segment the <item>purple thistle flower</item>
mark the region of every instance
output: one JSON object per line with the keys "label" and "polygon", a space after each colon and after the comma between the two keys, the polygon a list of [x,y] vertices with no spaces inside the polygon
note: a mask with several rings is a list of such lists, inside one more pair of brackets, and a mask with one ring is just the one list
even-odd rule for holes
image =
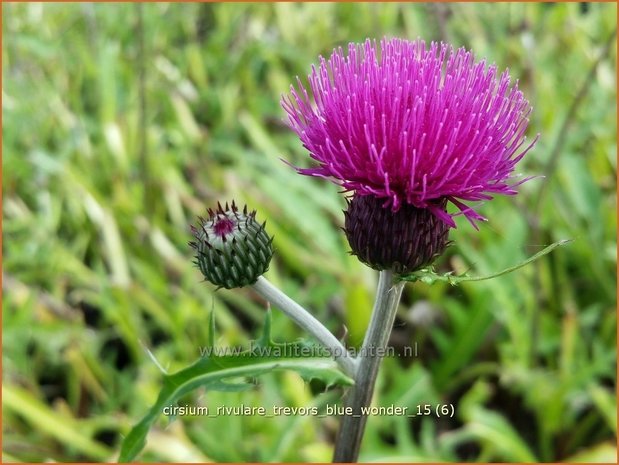
{"label": "purple thistle flower", "polygon": [[327,178],[360,196],[371,196],[384,200],[383,206],[396,212],[405,204],[421,209],[427,209],[451,227],[456,227],[453,218],[445,209],[445,202],[452,202],[475,227],[475,220],[485,220],[466,203],[492,199],[493,194],[516,195],[515,187],[530,178],[514,183],[511,176],[516,164],[538,140],[525,146],[525,133],[531,108],[516,84],[511,85],[508,70],[498,76],[496,65],[487,66],[484,60],[476,63],[472,53],[462,48],[455,50],[451,45],[432,43],[428,48],[423,40],[386,39],[381,40],[379,54],[375,41],[366,40],[364,44],[349,44],[347,57],[341,48],[336,49],[327,61],[321,56],[319,68],[313,67],[309,79],[310,94],[297,77],[297,88],[291,86],[290,95],[282,98],[282,105],[289,117],[289,123],[319,165],[314,168],[296,168],[300,174]]}

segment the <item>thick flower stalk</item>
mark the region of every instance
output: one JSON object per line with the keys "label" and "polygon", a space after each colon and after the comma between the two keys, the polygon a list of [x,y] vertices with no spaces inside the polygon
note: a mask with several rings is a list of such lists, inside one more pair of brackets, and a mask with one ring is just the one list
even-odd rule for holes
{"label": "thick flower stalk", "polygon": [[516,84],[511,85],[507,70],[499,75],[495,65],[488,66],[484,60],[476,62],[472,53],[462,48],[455,50],[451,45],[396,39],[382,39],[379,50],[375,42],[368,40],[363,44],[349,44],[347,56],[341,48],[335,50],[328,60],[321,57],[319,66],[309,76],[309,90],[297,79],[297,88],[291,85],[290,94],[282,99],[282,105],[289,117],[289,123],[317,163],[318,167],[297,169],[302,174],[327,178],[360,196],[374,196],[395,212],[404,204],[428,210],[451,227],[456,227],[452,215],[445,210],[445,202],[451,203],[472,222],[485,219],[466,203],[491,199],[494,194],[516,194],[515,187],[524,180],[514,180],[513,173],[516,164],[535,143],[526,145],[525,133],[531,108]]}

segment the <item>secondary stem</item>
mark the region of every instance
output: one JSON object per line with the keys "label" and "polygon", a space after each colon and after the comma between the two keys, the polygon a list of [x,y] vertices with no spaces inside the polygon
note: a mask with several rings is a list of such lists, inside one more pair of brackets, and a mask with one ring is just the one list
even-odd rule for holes
{"label": "secondary stem", "polygon": [[388,343],[400,300],[404,282],[394,283],[394,277],[392,271],[380,271],[378,289],[370,323],[359,356],[359,362],[355,384],[349,392],[345,407],[352,407],[352,415],[343,416],[335,447],[333,462],[357,462],[360,447],[368,415],[363,415],[362,408],[370,405],[382,356]]}
{"label": "secondary stem", "polygon": [[330,353],[346,374],[355,379],[357,368],[357,362],[348,352],[341,342],[321,323],[306,310],[276,287],[265,278],[261,276],[253,286],[254,289],[267,300],[282,311],[304,329],[312,335],[328,349]]}

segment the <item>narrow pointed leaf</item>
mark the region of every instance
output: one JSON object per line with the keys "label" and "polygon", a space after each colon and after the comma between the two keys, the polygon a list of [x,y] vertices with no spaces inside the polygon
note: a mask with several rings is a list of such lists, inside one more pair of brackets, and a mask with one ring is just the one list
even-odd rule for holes
{"label": "narrow pointed leaf", "polygon": [[[350,385],[354,382],[339,370],[336,362],[328,358],[316,357],[302,357],[295,354],[293,343],[274,346],[271,354],[245,352],[240,355],[208,357],[202,358],[189,367],[171,375],[164,376],[163,385],[156,402],[139,423],[132,429],[123,442],[118,462],[127,462],[133,460],[145,445],[148,431],[161,414],[163,407],[175,403],[182,396],[200,387],[216,390],[236,390],[237,384],[224,384],[226,379],[242,377],[251,378],[276,370],[291,370],[297,372],[305,379],[317,378],[329,385],[339,384]],[[289,353],[294,356],[285,356]],[[283,357],[281,352],[285,352]]]}
{"label": "narrow pointed leaf", "polygon": [[470,276],[466,275],[455,276],[451,273],[447,273],[442,275],[436,273],[430,269],[423,269],[407,275],[403,275],[399,277],[400,280],[413,282],[420,281],[428,284],[432,284],[436,282],[447,282],[452,285],[456,285],[462,282],[471,281],[480,281],[492,279],[512,272],[525,266],[546,255],[558,247],[571,242],[571,240],[562,240],[552,244],[525,260],[515,265],[493,274],[485,276]]}

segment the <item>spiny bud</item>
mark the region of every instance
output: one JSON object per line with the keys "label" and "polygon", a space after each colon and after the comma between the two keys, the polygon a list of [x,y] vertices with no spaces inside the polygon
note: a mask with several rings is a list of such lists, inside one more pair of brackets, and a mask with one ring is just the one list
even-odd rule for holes
{"label": "spiny bud", "polygon": [[355,196],[348,202],[348,209],[345,213],[345,232],[353,253],[360,261],[377,270],[391,270],[398,274],[410,273],[431,264],[447,247],[449,226],[438,218],[427,209],[418,208],[405,203],[394,213],[391,208],[383,208],[384,200],[373,196]]}
{"label": "spiny bud", "polygon": [[208,209],[208,219],[200,218],[198,227],[190,226],[196,240],[188,244],[196,250],[196,258],[195,262],[206,279],[217,286],[228,289],[246,286],[255,283],[259,277],[267,271],[273,254],[272,239],[265,231],[265,222],[261,224],[256,221],[254,210],[248,213],[246,205],[241,212],[233,202],[229,208],[227,202],[223,208],[219,202],[216,210]]}

